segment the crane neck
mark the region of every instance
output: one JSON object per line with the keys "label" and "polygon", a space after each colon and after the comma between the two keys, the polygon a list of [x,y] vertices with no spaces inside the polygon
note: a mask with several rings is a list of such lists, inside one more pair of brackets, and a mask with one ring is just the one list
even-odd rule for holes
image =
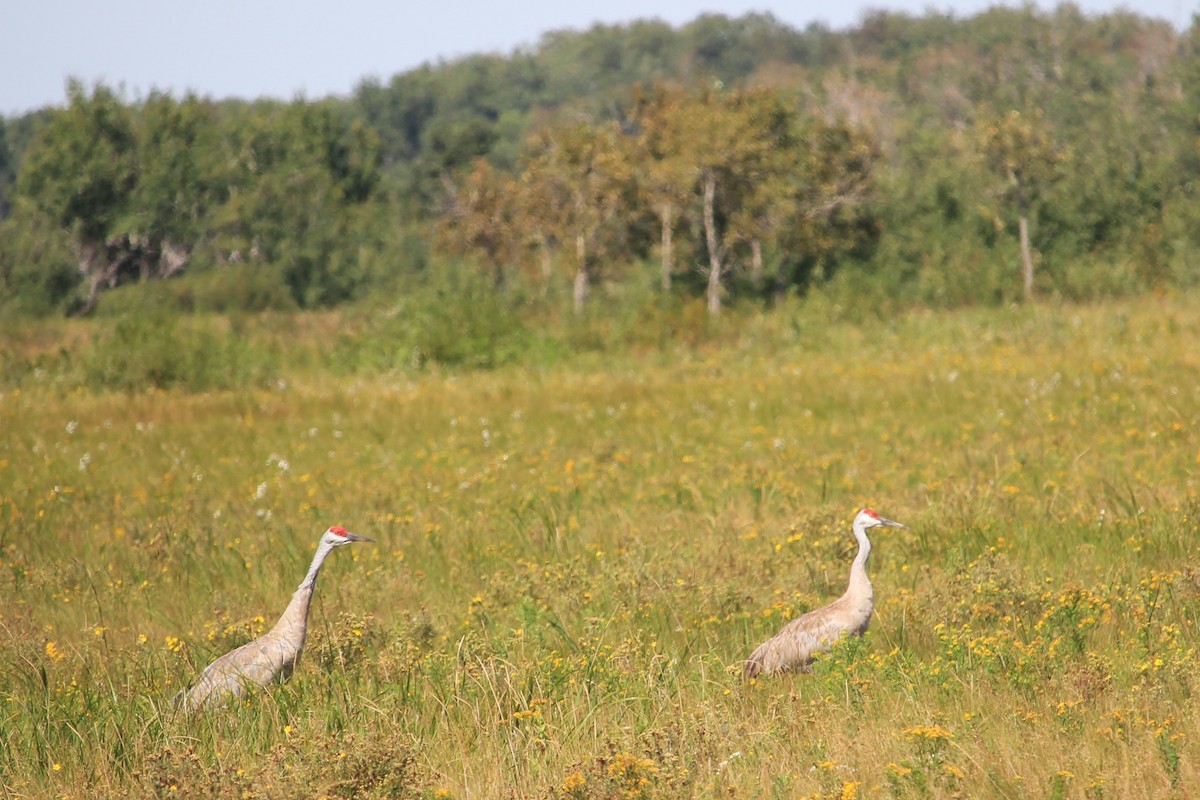
{"label": "crane neck", "polygon": [[866,533],[866,529],[856,524],[854,528],[854,533],[859,545],[859,550],[851,566],[849,584],[847,594],[871,595],[873,591],[866,569],[871,549],[871,545]]}
{"label": "crane neck", "polygon": [[322,565],[335,546],[322,541],[319,545],[305,577],[291,598],[287,607],[272,632],[294,645],[298,652],[304,641],[309,611],[316,584]]}
{"label": "crane neck", "polygon": [[321,569],[325,560],[335,547],[333,545],[323,541],[319,544],[308,571],[304,579],[299,586],[297,591],[307,589],[312,590],[315,586]]}

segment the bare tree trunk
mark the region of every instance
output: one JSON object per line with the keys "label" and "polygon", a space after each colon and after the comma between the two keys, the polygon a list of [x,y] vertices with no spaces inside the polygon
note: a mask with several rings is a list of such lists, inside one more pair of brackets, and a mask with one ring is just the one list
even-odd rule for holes
{"label": "bare tree trunk", "polygon": [[105,270],[97,265],[99,261],[106,260],[106,250],[102,242],[90,239],[83,239],[75,242],[75,251],[81,276],[87,281],[88,289],[88,294],[83,306],[75,312],[79,316],[87,316],[95,309],[101,289],[101,284],[105,275]]}
{"label": "bare tree trunk", "polygon": [[573,294],[574,304],[574,311],[577,315],[582,314],[588,289],[588,277],[586,267],[586,247],[585,236],[581,233],[577,233],[576,238],[577,270],[575,277]]}
{"label": "bare tree trunk", "polygon": [[98,263],[94,258],[91,267],[91,271],[88,277],[88,295],[84,305],[76,312],[78,316],[89,316],[95,309],[102,291],[116,287],[121,271],[135,259],[128,253],[121,254],[117,259],[111,261],[107,254],[107,247],[98,252],[104,254]]}
{"label": "bare tree trunk", "polygon": [[104,276],[100,273],[94,273],[90,278],[88,284],[88,294],[84,305],[75,312],[77,316],[83,317],[88,316],[94,311],[97,305],[100,292],[100,286]]}
{"label": "bare tree trunk", "polygon": [[672,204],[664,204],[660,212],[662,227],[661,280],[661,288],[664,293],[669,293],[671,288],[672,258],[672,243],[674,210]]}
{"label": "bare tree trunk", "polygon": [[1033,297],[1034,264],[1032,259],[1029,238],[1029,230],[1028,215],[1025,209],[1021,208],[1019,214],[1019,235],[1023,272],[1023,296],[1025,301],[1030,301]]}
{"label": "bare tree trunk", "polygon": [[192,254],[188,248],[175,242],[168,238],[163,241],[161,251],[158,270],[160,277],[165,278],[171,277],[185,270],[190,263]]}
{"label": "bare tree trunk", "polygon": [[92,266],[93,262],[97,257],[98,249],[102,247],[102,243],[89,239],[85,239],[81,238],[73,243],[81,278],[88,278],[92,272]]}
{"label": "bare tree trunk", "polygon": [[540,261],[541,297],[544,298],[548,296],[552,279],[553,253],[553,247],[551,239],[543,230],[534,228],[534,234]]}
{"label": "bare tree trunk", "polygon": [[712,172],[707,172],[704,179],[703,196],[703,217],[707,247],[709,252],[710,268],[707,291],[708,308],[709,314],[715,316],[720,313],[721,305],[721,260],[717,242],[714,210],[716,183],[716,178]]}
{"label": "bare tree trunk", "polygon": [[756,237],[751,240],[751,279],[752,285],[755,291],[761,290],[763,272],[762,244],[760,239]]}
{"label": "bare tree trunk", "polygon": [[541,257],[542,263],[542,298],[550,294],[550,271],[553,266],[552,254],[550,248],[550,237],[540,231],[534,231],[537,237],[538,253]]}

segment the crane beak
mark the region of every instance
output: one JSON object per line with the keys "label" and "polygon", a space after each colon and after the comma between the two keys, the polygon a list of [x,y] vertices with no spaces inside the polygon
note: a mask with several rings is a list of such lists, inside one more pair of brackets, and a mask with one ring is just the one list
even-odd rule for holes
{"label": "crane beak", "polygon": [[346,539],[353,542],[374,542],[374,539],[359,535],[348,531],[345,536]]}
{"label": "crane beak", "polygon": [[892,520],[880,517],[879,521],[881,525],[905,529],[910,529],[906,525]]}

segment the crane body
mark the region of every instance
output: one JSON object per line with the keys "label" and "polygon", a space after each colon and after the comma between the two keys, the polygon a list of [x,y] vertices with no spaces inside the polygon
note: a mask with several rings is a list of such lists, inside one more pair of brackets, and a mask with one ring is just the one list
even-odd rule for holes
{"label": "crane body", "polygon": [[339,526],[333,526],[323,534],[309,569],[277,623],[264,635],[235,649],[216,659],[203,670],[193,684],[175,697],[176,704],[186,713],[190,714],[240,696],[253,687],[265,687],[276,681],[286,681],[295,669],[305,644],[309,611],[317,580],[324,561],[335,548],[352,542],[373,540],[347,531]]}
{"label": "crane body", "polygon": [[854,521],[853,530],[859,545],[859,550],[851,566],[847,590],[840,598],[821,608],[810,611],[789,622],[774,636],[755,649],[743,665],[743,677],[747,679],[783,672],[807,669],[817,653],[828,649],[843,635],[861,635],[868,629],[874,608],[873,587],[866,570],[871,547],[866,531],[877,526],[906,527],[900,523],[881,517],[869,507],[859,512]]}

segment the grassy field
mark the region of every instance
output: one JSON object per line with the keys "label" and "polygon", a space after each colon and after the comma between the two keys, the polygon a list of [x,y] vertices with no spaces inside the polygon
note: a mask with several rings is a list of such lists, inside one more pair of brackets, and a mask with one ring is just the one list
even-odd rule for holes
{"label": "grassy field", "polygon": [[[862,324],[801,318],[801,309],[741,320],[709,344],[464,374],[413,373],[328,375],[284,344],[268,389],[96,393],[40,378],[12,382],[0,396],[0,771],[4,797],[470,797],[1151,798],[1193,796],[1200,783],[1200,634],[1200,296],[1101,304],[918,314]],[[196,720],[173,715],[170,699],[210,659],[270,627],[301,579],[322,530],[335,523],[378,540],[334,552],[320,579],[307,651],[292,682]],[[742,683],[739,660],[789,618],[842,593],[854,547],[849,521],[866,504],[912,529],[877,533],[870,567],[878,609],[868,636],[840,646],[809,673]],[[53,350],[43,331],[20,346]]]}

